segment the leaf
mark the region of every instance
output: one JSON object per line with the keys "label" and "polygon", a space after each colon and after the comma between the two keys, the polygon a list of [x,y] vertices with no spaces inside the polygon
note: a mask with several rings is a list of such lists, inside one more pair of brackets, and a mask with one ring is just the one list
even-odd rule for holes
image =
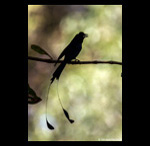
{"label": "leaf", "polygon": [[36,94],[34,90],[30,88],[29,83],[28,86],[28,103],[31,104],[35,104],[41,101],[42,99],[36,95]]}
{"label": "leaf", "polygon": [[36,94],[34,90],[30,88],[29,83],[28,86],[28,94],[33,95],[31,96],[36,96]]}
{"label": "leaf", "polygon": [[70,119],[69,116],[68,112],[64,109],[63,110],[65,115],[67,119],[68,119],[70,123],[74,123],[74,120]]}
{"label": "leaf", "polygon": [[41,101],[42,99],[38,97],[33,97],[29,95],[28,96],[28,103],[31,104],[35,104]]}
{"label": "leaf", "polygon": [[50,130],[54,130],[54,128],[46,119],[47,126]]}
{"label": "leaf", "polygon": [[32,44],[34,45],[31,45],[31,49],[32,49],[40,54],[44,54],[48,56],[52,59],[53,59],[45,50],[40,47],[41,46],[36,45]]}

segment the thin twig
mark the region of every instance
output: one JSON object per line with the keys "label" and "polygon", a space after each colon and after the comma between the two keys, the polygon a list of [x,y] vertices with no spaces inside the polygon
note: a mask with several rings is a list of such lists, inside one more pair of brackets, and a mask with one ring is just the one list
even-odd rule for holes
{"label": "thin twig", "polygon": [[[67,63],[69,64],[115,64],[122,65],[122,62],[114,61],[100,61],[97,60],[93,61],[81,61],[77,62],[79,61],[73,61]],[[36,57],[28,56],[28,60],[32,60],[37,61],[48,63],[54,63],[58,62],[59,63],[63,62],[63,60],[57,61],[58,60],[45,59]]]}

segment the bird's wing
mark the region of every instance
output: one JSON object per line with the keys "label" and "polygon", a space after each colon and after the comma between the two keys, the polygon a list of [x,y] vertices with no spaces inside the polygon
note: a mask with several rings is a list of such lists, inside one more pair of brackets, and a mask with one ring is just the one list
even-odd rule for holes
{"label": "bird's wing", "polygon": [[68,45],[62,52],[59,56],[56,63],[55,62],[55,67],[56,65],[61,58],[65,55],[67,48],[68,50]]}
{"label": "bird's wing", "polygon": [[56,65],[61,58],[65,55],[69,53],[67,52],[73,47],[75,38],[69,43],[69,44],[62,52],[59,56],[57,60],[57,61],[54,66],[56,66]]}

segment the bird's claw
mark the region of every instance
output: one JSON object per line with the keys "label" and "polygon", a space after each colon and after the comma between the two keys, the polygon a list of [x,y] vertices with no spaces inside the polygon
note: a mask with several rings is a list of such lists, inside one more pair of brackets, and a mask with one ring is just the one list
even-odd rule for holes
{"label": "bird's claw", "polygon": [[75,62],[80,62],[80,60],[79,59],[75,59]]}

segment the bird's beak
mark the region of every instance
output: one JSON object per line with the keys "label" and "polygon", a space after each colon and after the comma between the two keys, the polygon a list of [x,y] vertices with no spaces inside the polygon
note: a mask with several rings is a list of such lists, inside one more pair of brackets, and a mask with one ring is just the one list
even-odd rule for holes
{"label": "bird's beak", "polygon": [[84,38],[89,36],[88,35],[88,34],[84,34]]}

